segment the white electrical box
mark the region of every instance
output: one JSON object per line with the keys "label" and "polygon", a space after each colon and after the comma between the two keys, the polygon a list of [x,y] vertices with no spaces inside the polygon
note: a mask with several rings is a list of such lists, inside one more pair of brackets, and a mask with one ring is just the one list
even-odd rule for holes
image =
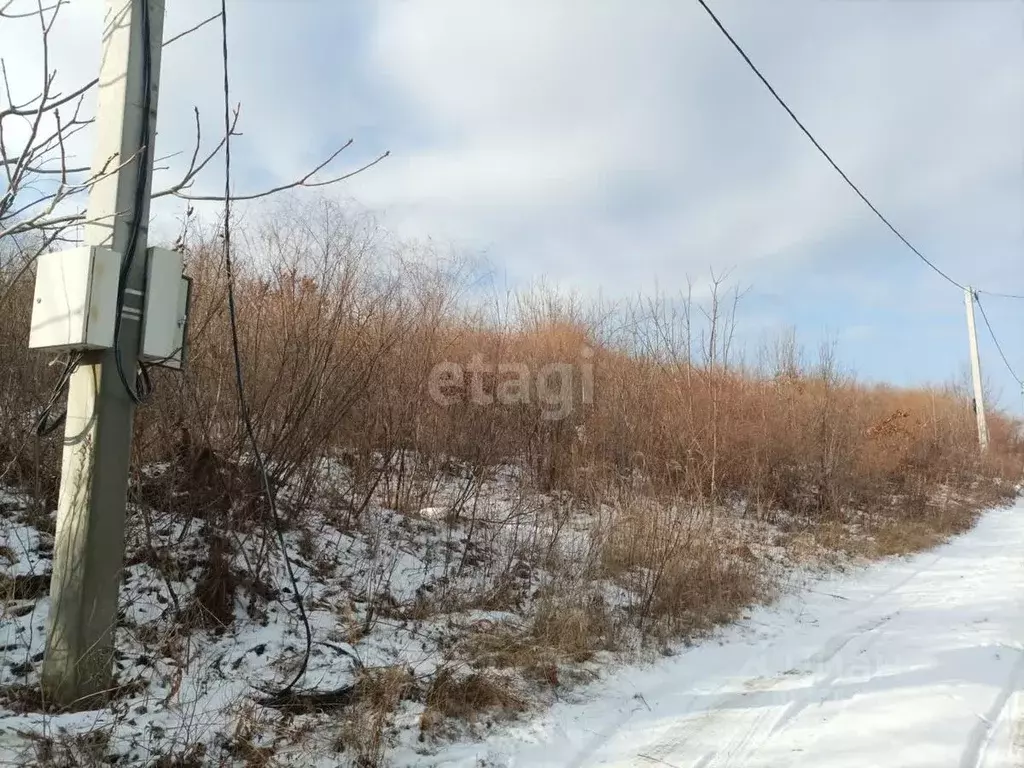
{"label": "white electrical box", "polygon": [[147,252],[146,276],[140,357],[143,362],[177,369],[183,367],[187,354],[187,323],[191,294],[191,279],[183,275],[183,258],[181,253],[161,248],[149,248]]}
{"label": "white electrical box", "polygon": [[35,290],[33,301],[29,344],[29,348],[64,350],[107,349],[113,347],[115,315],[121,258],[118,253],[102,247],[88,246],[65,251],[41,254],[37,259]]}

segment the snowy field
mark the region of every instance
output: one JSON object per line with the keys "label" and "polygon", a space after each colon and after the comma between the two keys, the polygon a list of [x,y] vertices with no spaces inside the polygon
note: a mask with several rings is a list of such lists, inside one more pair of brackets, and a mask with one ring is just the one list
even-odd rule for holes
{"label": "snowy field", "polygon": [[1015,738],[1024,676],[1024,504],[987,513],[972,532],[934,551],[807,584],[804,589],[722,633],[719,638],[643,669],[625,668],[589,691],[590,702],[557,705],[539,719],[476,744],[455,746],[434,760],[418,760],[410,754],[404,764],[440,766],[559,766],[669,766],[673,768],[751,768],[787,766],[814,768],[1007,768],[1024,764]]}
{"label": "snowy field", "polygon": [[[260,536],[239,536],[228,579],[239,582],[237,598],[223,605],[229,615],[184,632],[172,619],[172,602],[188,615],[208,576],[206,524],[137,515],[131,529],[117,636],[117,676],[125,692],[104,708],[85,712],[44,714],[10,696],[0,706],[0,764],[173,766],[378,765],[460,768],[627,766],[710,768],[775,766],[941,768],[1008,768],[1024,764],[1015,745],[1024,665],[1024,505],[987,512],[972,531],[933,551],[822,575],[818,569],[787,563],[781,546],[763,545],[757,555],[783,577],[781,598],[693,645],[668,648],[643,664],[622,665],[628,655],[599,652],[574,660],[551,658],[552,685],[539,687],[512,669],[476,667],[467,647],[472,639],[498,641],[518,626],[521,638],[555,576],[527,558],[530,551],[585,548],[591,534],[586,516],[548,517],[551,499],[519,496],[510,478],[498,478],[468,526],[443,522],[452,499],[408,516],[374,506],[356,529],[314,515],[307,531],[289,533],[289,547],[313,631],[313,650],[303,688],[338,693],[335,708],[311,714],[256,705],[255,700],[290,677],[302,655],[303,639],[281,573],[274,573]],[[20,518],[24,499],[5,496],[0,574],[16,587],[0,604],[0,683],[7,691],[36,689],[50,600],[46,594],[53,538]],[[462,680],[482,674],[507,700],[497,713],[480,707],[463,722],[432,723],[431,698],[439,680]],[[713,536],[772,541],[773,530],[723,515]],[[352,687],[369,678],[377,682],[375,697],[394,698],[380,717],[353,704]],[[284,585],[278,598],[255,599],[260,590],[240,583],[261,556],[265,581]]]}

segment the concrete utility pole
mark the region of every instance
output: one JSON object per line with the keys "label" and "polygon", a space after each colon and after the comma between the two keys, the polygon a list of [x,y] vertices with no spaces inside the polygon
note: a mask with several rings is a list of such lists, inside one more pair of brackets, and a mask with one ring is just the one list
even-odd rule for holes
{"label": "concrete utility pole", "polygon": [[[118,350],[88,351],[70,381],[51,590],[51,613],[42,678],[45,693],[57,703],[67,704],[107,689],[111,682],[118,593],[123,563],[124,529],[134,405],[119,377],[115,361]],[[165,0],[107,0],[95,128],[97,144],[92,167],[94,172],[128,162],[116,172],[97,181],[91,190],[84,233],[85,245],[106,247],[126,258],[136,205],[137,167],[142,128],[148,122],[146,183],[134,260],[128,276],[120,336],[120,353],[129,382],[134,383],[139,351],[147,231]],[[144,115],[143,45],[150,48],[150,112]],[[148,3],[149,41],[143,37],[143,3]]]}
{"label": "concrete utility pole", "polygon": [[977,340],[974,309],[974,302],[975,298],[973,290],[968,285],[965,289],[965,299],[970,349],[975,408],[980,448],[983,452],[988,448],[989,438],[983,400],[983,389],[979,354]]}

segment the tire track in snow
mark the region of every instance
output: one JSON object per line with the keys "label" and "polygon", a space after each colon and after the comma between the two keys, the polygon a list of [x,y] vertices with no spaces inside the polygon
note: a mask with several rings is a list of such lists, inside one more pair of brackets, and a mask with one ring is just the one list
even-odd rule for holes
{"label": "tire track in snow", "polygon": [[[739,739],[729,743],[724,754],[722,749],[713,750],[699,761],[702,768],[728,768],[734,765],[733,758],[738,753],[750,755],[749,744],[768,721],[774,717],[779,720],[771,726],[765,738],[772,735],[793,721],[810,703],[793,702],[781,716],[767,707],[753,714],[753,722],[744,728]],[[718,698],[698,721],[683,724],[678,735],[658,743],[646,754],[659,760],[668,757],[687,742],[696,733],[717,726],[731,712],[743,708],[735,706],[752,693],[750,689],[744,691],[720,693],[731,684],[727,682],[718,687],[713,694]],[[871,640],[861,651],[866,651],[877,636],[876,630],[893,619],[900,611],[890,614],[873,617],[847,631],[830,636],[820,649],[797,664],[797,668],[828,663],[852,641],[870,632]],[[947,555],[941,551],[871,597],[855,604],[842,614],[844,618],[853,619],[872,609],[882,600],[897,594],[921,574],[932,571]],[[783,673],[771,678],[755,678],[747,683],[756,686],[756,693],[773,693],[781,684],[794,680],[794,675]],[[832,685],[839,676],[827,676],[810,687],[810,691],[821,691],[823,687]],[[765,650],[770,653],[787,637],[780,635],[773,639]],[[608,734],[586,752],[591,755],[612,737]],[[701,696],[695,696],[683,715],[692,714]]]}
{"label": "tire track in snow", "polygon": [[[871,609],[880,601],[898,592],[922,573],[932,570],[946,555],[940,552],[929,558],[922,564],[911,569],[908,573],[870,597],[853,603],[849,608],[841,613],[843,619],[850,620]],[[639,707],[631,707],[620,720],[596,733],[574,757],[568,768],[582,768],[592,756],[596,754],[613,739],[618,732],[627,725],[637,711],[641,711]],[[677,715],[684,718],[697,712],[698,703],[709,695],[727,698],[738,695],[734,693],[721,693],[735,681],[730,681],[721,684],[709,693],[694,695],[689,702]],[[751,652],[758,658],[771,657],[772,652],[791,639],[784,633],[778,633],[761,648],[751,648]],[[656,697],[668,691],[668,687],[645,691],[645,697]],[[647,756],[656,758],[662,755],[663,744],[658,743]],[[704,768],[715,753],[710,753],[701,764],[700,768]],[[671,741],[676,747],[685,742],[684,738]],[[795,590],[798,595],[806,590],[801,587]],[[840,599],[847,600],[852,599],[844,595],[838,595]],[[693,728],[688,728],[686,732],[691,733]]]}
{"label": "tire track in snow", "polygon": [[[816,700],[820,705],[833,698],[829,690],[843,675],[832,671],[807,689],[805,695],[796,697],[787,707],[770,731],[768,737],[773,736],[782,731]],[[837,637],[832,645],[823,650],[822,654],[812,657],[811,662],[820,666],[827,664],[851,642],[865,636],[869,638],[867,642],[860,646],[859,655],[868,651],[878,637],[877,631],[898,616],[902,612],[898,610],[895,612],[866,623],[844,637]]]}
{"label": "tire track in snow", "polygon": [[[818,666],[817,674],[814,670],[801,674],[808,683],[805,687],[793,689],[793,699],[780,713],[767,707],[762,710],[740,736],[726,747],[722,761],[709,763],[708,768],[743,768],[759,747],[784,730],[805,710],[816,702],[820,705],[831,698],[831,688],[842,675],[835,671],[824,671],[823,668],[853,642],[863,640],[859,645],[858,655],[866,652],[879,636],[877,631],[896,617],[900,611],[869,620],[849,631],[831,637],[820,651],[807,658],[800,666]],[[788,676],[781,676],[774,680],[770,690],[776,689]]]}
{"label": "tire track in snow", "polygon": [[[713,692],[718,697],[706,716],[694,723],[685,724],[678,735],[658,743],[646,754],[657,759],[666,758],[678,749],[698,730],[705,730],[718,724],[728,711],[734,710],[737,702],[750,694],[750,690],[721,693],[730,683],[724,683]],[[866,632],[872,632],[891,620],[895,614],[874,617],[846,632],[831,636],[823,643],[821,649],[804,658],[797,666],[802,667],[827,663],[849,643]],[[902,578],[880,592],[854,605],[844,613],[844,617],[855,617],[874,607],[883,599],[895,595],[923,573],[934,569],[946,555],[939,553],[921,565],[914,567]],[[756,678],[750,682],[755,683],[761,679],[757,692],[771,692],[784,682],[792,681],[794,675],[782,674],[767,680]],[[755,723],[743,730],[742,743],[747,742],[773,713],[769,710],[755,714]],[[722,753],[717,750],[701,759],[701,768],[719,765],[715,762]],[[593,744],[587,755],[594,754],[612,735],[605,733],[599,743]],[[765,651],[772,651],[787,637],[780,635],[772,639]],[[700,696],[694,696],[683,716],[693,713]],[[731,758],[727,757],[723,766],[731,766]]]}
{"label": "tire track in snow", "polygon": [[806,688],[793,689],[795,698],[782,713],[767,707],[756,708],[738,735],[726,739],[724,746],[704,756],[699,763],[704,768],[730,768],[735,765],[744,766],[735,760],[751,755],[753,743],[762,743],[787,725],[816,700],[826,700],[820,696],[841,676],[834,672],[826,673],[819,671],[853,641],[863,638],[868,638],[859,651],[865,652],[876,639],[878,630],[898,615],[897,611],[880,617],[874,617],[847,631],[830,636],[819,650],[806,657],[798,663],[796,673],[783,673],[772,678],[755,678],[744,684],[746,690],[729,692],[718,697],[699,721],[684,725],[676,736],[658,744],[646,754],[657,759],[667,758],[697,732],[717,726],[731,714],[745,710],[745,700],[750,696],[776,693],[781,685],[805,678],[809,683]]}
{"label": "tire track in snow", "polygon": [[986,750],[1000,720],[1004,715],[1008,703],[1012,695],[1019,690],[1024,682],[1024,650],[1016,648],[1018,656],[1007,682],[1000,691],[989,710],[983,715],[978,716],[978,722],[971,731],[959,764],[959,768],[982,768]]}

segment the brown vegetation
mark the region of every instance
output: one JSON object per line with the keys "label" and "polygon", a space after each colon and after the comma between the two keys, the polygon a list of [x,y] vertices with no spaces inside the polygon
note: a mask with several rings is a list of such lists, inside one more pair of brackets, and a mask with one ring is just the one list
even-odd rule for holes
{"label": "brown vegetation", "polygon": [[[439,477],[458,489],[447,501],[444,525],[459,532],[450,570],[452,578],[490,568],[478,595],[452,595],[444,585],[426,585],[415,606],[396,606],[380,583],[361,633],[380,615],[416,622],[436,611],[468,607],[530,609],[526,625],[468,633],[456,648],[474,669],[466,676],[444,669],[426,687],[423,732],[433,732],[445,718],[471,718],[480,711],[518,712],[525,704],[502,670],[524,669],[532,681],[555,687],[564,664],[582,664],[599,652],[622,647],[628,633],[664,644],[703,632],[771,593],[764,548],[786,546],[797,560],[807,547],[871,556],[911,553],[969,528],[978,509],[1012,498],[1024,464],[1020,425],[998,412],[990,416],[991,450],[980,455],[969,398],[952,386],[906,390],[861,384],[841,370],[829,345],[808,362],[791,336],[744,357],[735,348],[735,301],[716,283],[705,300],[656,298],[615,307],[587,306],[540,289],[480,308],[465,294],[468,270],[434,252],[392,244],[372,222],[325,203],[279,207],[239,245],[236,285],[243,371],[252,418],[289,526],[303,528],[315,508],[342,530],[359,527],[370,504],[382,502],[408,516],[412,527],[437,493]],[[189,366],[184,374],[156,372],[156,398],[137,419],[132,496],[146,510],[214,523],[200,589],[185,613],[209,628],[232,622],[235,589],[269,596],[266,572],[276,544],[240,419],[225,298],[225,276],[216,240],[193,231],[187,238],[189,271],[195,281]],[[55,502],[60,441],[35,439],[30,425],[58,372],[25,348],[31,284],[11,291],[0,336],[0,480],[33,491],[41,514]],[[382,670],[359,679],[358,720],[347,719],[342,736],[370,766],[386,747],[390,713],[413,686],[402,670]],[[556,509],[542,526],[521,507],[498,526],[516,530],[513,547],[499,551],[485,510],[485,486],[502,464],[523,468],[533,494]],[[475,354],[488,362],[526,364],[530,395],[515,403],[515,374],[488,372],[480,377],[485,394],[504,392],[506,403],[474,404],[464,394],[443,405],[431,393],[431,372],[441,363],[471,364]],[[536,377],[545,364],[570,364],[571,386]],[[590,515],[585,534],[572,540],[565,535],[574,514]],[[228,563],[242,550],[251,553],[244,575]],[[777,541],[756,540],[743,532],[777,530]],[[159,476],[140,471],[156,461],[171,467]],[[335,565],[323,556],[314,566],[329,574]],[[628,596],[617,605],[608,595],[614,586]],[[149,548],[154,566],[174,567]],[[345,467],[344,481],[329,467]]]}

